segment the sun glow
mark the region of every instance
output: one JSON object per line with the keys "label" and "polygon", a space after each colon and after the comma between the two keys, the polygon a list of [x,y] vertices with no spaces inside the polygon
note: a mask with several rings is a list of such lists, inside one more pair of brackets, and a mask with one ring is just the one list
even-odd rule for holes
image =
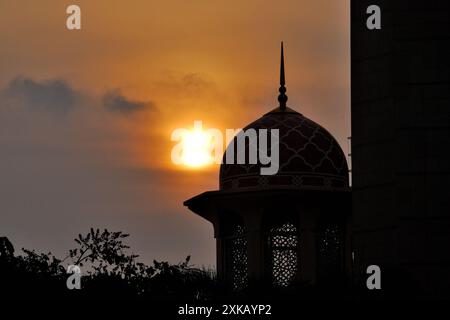
{"label": "sun glow", "polygon": [[181,156],[183,164],[189,167],[196,168],[203,167],[212,163],[214,159],[213,158],[211,152],[211,144],[212,138],[209,133],[198,128],[194,128],[194,129],[190,131],[186,131],[181,137],[182,149],[182,156]]}

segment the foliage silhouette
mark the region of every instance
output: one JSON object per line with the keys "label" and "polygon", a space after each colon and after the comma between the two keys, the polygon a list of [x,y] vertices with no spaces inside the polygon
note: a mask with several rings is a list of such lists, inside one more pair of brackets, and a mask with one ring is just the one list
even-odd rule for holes
{"label": "foliage silhouette", "polygon": [[[213,271],[195,267],[189,264],[190,256],[178,264],[171,264],[165,261],[153,261],[153,265],[147,265],[137,261],[138,255],[129,252],[130,247],[123,242],[130,235],[119,232],[113,232],[91,228],[86,235],[79,234],[75,241],[77,246],[69,251],[68,256],[61,261],[50,253],[37,253],[33,250],[22,249],[23,254],[15,256],[13,244],[5,237],[0,237],[0,279],[2,295],[21,297],[27,296],[36,297],[62,298],[67,297],[74,298],[148,298],[161,300],[168,299],[180,299],[192,301],[211,299],[217,288],[215,277]],[[66,272],[68,265],[77,265],[82,269],[81,290],[69,290],[66,285],[66,280],[71,275]]]}

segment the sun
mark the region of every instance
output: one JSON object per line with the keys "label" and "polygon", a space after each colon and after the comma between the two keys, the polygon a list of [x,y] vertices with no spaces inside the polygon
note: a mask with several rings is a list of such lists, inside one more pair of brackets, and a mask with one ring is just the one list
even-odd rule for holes
{"label": "sun", "polygon": [[213,158],[211,154],[211,142],[212,138],[211,135],[201,129],[195,128],[193,130],[187,131],[182,135],[182,160],[183,164],[187,166],[192,168],[196,168],[203,167],[209,165],[213,162]]}

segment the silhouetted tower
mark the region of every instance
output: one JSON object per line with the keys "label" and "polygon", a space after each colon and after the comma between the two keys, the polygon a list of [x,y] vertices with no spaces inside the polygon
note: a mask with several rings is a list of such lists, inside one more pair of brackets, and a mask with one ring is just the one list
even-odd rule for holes
{"label": "silhouetted tower", "polygon": [[[375,264],[381,267],[382,290],[393,290],[416,294],[422,292],[428,295],[450,296],[450,194],[449,190],[450,172],[450,67],[449,58],[450,2],[446,0],[422,1],[413,0],[403,1],[380,0],[376,1],[359,0],[351,1],[352,85],[352,173],[355,267],[355,275],[363,275],[361,283],[365,285],[367,265]],[[381,9],[381,30],[369,30],[366,26],[366,8],[376,3]]]}
{"label": "silhouetted tower", "polygon": [[[222,164],[220,170],[220,189],[216,191],[209,191],[185,201],[185,205],[191,210],[213,224],[216,241],[218,276],[234,290],[240,290],[252,284],[285,287],[297,281],[316,282],[327,277],[340,276],[349,270],[350,255],[347,226],[351,203],[348,181],[348,169],[345,156],[339,145],[330,133],[318,124],[288,107],[285,84],[283,47],[282,45],[280,71],[279,106],[247,126],[244,130],[253,129],[279,129],[279,171],[274,175],[260,175],[260,164]],[[253,146],[246,139],[245,147],[246,159]],[[224,156],[224,162],[231,147],[236,147],[235,143],[229,146]]]}

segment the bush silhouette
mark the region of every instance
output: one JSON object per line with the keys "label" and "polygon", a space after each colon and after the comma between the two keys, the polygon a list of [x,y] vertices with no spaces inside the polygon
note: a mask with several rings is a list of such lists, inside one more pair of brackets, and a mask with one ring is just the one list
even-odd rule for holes
{"label": "bush silhouette", "polygon": [[[0,288],[2,296],[65,298],[63,297],[78,298],[148,298],[161,300],[168,299],[182,299],[187,301],[204,300],[211,299],[216,289],[215,277],[212,271],[195,267],[189,264],[190,256],[178,264],[171,264],[165,261],[153,261],[153,265],[147,265],[137,261],[138,255],[129,252],[130,247],[123,242],[130,235],[119,232],[113,232],[91,228],[86,235],[79,234],[75,241],[76,247],[70,250],[68,255],[62,260],[55,257],[50,253],[37,253],[33,250],[22,249],[23,254],[15,256],[13,244],[5,237],[0,237]],[[68,265],[77,265],[82,269],[81,290],[69,290],[66,285],[67,278],[71,275],[66,272]]]}

